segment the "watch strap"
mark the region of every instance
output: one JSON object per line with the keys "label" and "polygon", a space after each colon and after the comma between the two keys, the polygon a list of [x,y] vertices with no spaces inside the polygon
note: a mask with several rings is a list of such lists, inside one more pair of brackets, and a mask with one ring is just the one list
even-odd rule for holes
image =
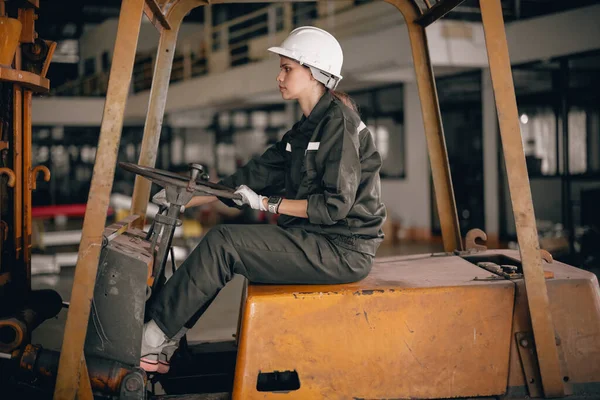
{"label": "watch strap", "polygon": [[277,214],[280,205],[282,200],[282,198],[278,196],[270,196],[268,200],[268,210],[270,213]]}

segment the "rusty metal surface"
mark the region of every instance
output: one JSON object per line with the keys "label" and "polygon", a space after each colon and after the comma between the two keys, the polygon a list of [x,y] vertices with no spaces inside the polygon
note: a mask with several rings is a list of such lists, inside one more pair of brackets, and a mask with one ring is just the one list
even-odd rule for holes
{"label": "rusty metal surface", "polygon": [[[487,236],[485,232],[481,229],[475,228],[468,231],[465,240],[465,249],[468,251],[480,251],[487,250],[485,243],[487,240]],[[480,244],[476,242],[478,240],[482,241],[484,244]]]}
{"label": "rusty metal surface", "polygon": [[523,270],[528,294],[528,301],[540,368],[544,393],[548,397],[556,397],[564,395],[564,389],[558,355],[554,337],[554,326],[549,308],[549,300],[541,262],[537,230],[519,123],[514,87],[500,0],[487,0],[480,3],[485,39],[497,110],[511,200],[523,266]]}
{"label": "rusty metal surface", "polygon": [[0,81],[16,83],[20,83],[23,87],[38,93],[46,93],[49,89],[49,80],[36,74],[30,72],[7,68],[0,67]]}
{"label": "rusty metal surface", "polygon": [[419,26],[415,21],[420,16],[420,10],[414,3],[406,0],[385,0],[395,6],[403,14],[408,30],[411,46],[416,79],[418,88],[432,174],[437,208],[439,215],[445,251],[463,250],[462,242],[447,152],[438,100],[425,31],[423,27]]}
{"label": "rusty metal surface", "polygon": [[93,295],[103,232],[114,175],[118,149],[123,122],[125,104],[129,90],[144,4],[144,0],[126,0],[122,3],[113,60],[101,128],[98,148],[84,221],[78,259],[71,298],[71,305],[68,313],[54,397],[57,400],[75,399],[79,385],[80,367],[90,310],[90,303]]}
{"label": "rusty metal surface", "polygon": [[360,282],[342,285],[249,285],[247,302],[244,308],[233,394],[234,399],[266,399],[282,397],[280,393],[257,391],[258,372],[297,371],[300,382],[300,389],[289,392],[290,398],[370,398],[446,398],[500,395],[505,392],[508,373],[514,293],[514,284],[506,280],[483,282],[473,278],[489,276],[487,272],[456,256],[438,257],[422,256],[379,260],[368,277]]}
{"label": "rusty metal surface", "polygon": [[[183,17],[192,9],[206,3],[196,0],[185,0],[176,2],[170,9],[167,16],[171,29],[162,31],[159,43],[154,70],[148,111],[144,127],[144,131],[138,164],[142,166],[155,167],[166,102],[177,38]],[[136,176],[132,200],[131,214],[145,216],[151,187],[151,182],[140,176]],[[140,218],[134,225],[140,228],[144,226],[144,218]]]}

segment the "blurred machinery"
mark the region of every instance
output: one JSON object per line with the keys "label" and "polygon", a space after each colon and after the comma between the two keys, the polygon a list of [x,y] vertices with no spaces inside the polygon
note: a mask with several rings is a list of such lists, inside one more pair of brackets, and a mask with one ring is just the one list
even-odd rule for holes
{"label": "blurred machinery", "polygon": [[39,4],[38,0],[0,2],[0,172],[1,225],[0,244],[0,353],[5,359],[29,342],[31,331],[45,319],[55,316],[61,309],[62,301],[59,295],[52,291],[31,291],[31,259],[32,229],[31,196],[40,173],[47,182],[50,178],[50,172],[44,165],[32,166],[32,128],[31,115],[32,97],[34,93],[46,93],[49,89],[49,81],[45,78],[56,43],[38,38],[35,27]]}

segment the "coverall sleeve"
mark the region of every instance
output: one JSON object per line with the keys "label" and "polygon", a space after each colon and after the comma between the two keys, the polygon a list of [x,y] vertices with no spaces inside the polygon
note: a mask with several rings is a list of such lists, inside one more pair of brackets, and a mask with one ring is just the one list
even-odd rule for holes
{"label": "coverall sleeve", "polygon": [[[272,193],[276,193],[282,190],[285,185],[285,161],[286,163],[285,149],[288,134],[286,134],[283,139],[270,147],[260,156],[253,159],[233,174],[223,180],[219,183],[231,188],[235,188],[242,184],[246,185],[258,194]],[[222,202],[231,207],[238,207],[231,199],[219,198]]]}
{"label": "coverall sleeve", "polygon": [[361,170],[357,132],[346,121],[343,117],[330,119],[324,126],[324,130],[319,148],[319,160],[324,160],[324,166],[321,185],[322,183],[323,193],[309,195],[307,213],[309,221],[314,224],[331,225],[345,218],[354,204],[360,180]]}

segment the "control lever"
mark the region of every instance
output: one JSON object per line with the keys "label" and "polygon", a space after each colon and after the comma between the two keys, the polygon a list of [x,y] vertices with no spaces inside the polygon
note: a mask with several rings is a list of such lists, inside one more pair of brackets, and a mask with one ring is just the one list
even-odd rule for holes
{"label": "control lever", "polygon": [[190,181],[189,179],[187,190],[189,191],[193,191],[193,186],[198,178],[198,176],[201,180],[205,181],[209,181],[209,175],[204,171],[204,167],[200,164],[192,163],[189,164],[190,170]]}

